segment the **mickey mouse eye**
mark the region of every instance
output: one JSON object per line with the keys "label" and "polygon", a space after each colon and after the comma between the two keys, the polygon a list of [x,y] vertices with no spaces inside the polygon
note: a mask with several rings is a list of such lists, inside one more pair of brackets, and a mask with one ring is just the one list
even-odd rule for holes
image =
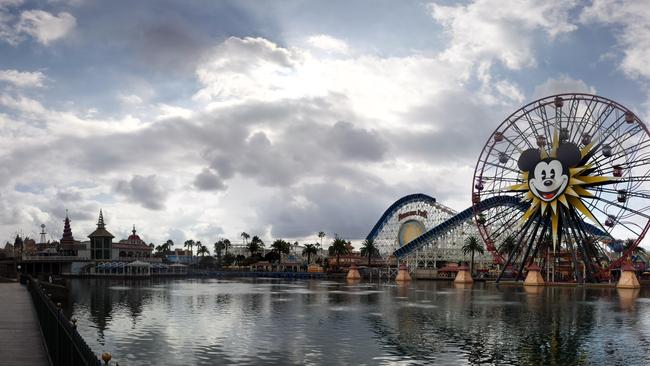
{"label": "mickey mouse eye", "polygon": [[550,174],[550,179],[554,179],[555,177],[555,169],[551,169]]}
{"label": "mickey mouse eye", "polygon": [[542,170],[541,172],[541,176],[542,180],[545,180],[546,178],[546,170]]}

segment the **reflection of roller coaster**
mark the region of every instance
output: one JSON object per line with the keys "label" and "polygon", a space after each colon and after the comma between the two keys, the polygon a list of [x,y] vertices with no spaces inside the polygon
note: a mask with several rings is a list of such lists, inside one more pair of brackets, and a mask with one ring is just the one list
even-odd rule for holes
{"label": "reflection of roller coaster", "polygon": [[[474,206],[459,212],[453,210],[436,202],[435,198],[422,194],[412,194],[399,199],[387,209],[366,238],[378,241],[378,246],[384,256],[394,255],[398,260],[406,260],[412,268],[421,267],[427,256],[441,260],[458,261],[464,259],[459,248],[465,237],[475,231],[475,227],[472,221],[473,213],[508,207],[521,211],[526,211],[529,206],[529,202],[522,202],[517,198],[509,196],[498,196],[487,199],[478,203]],[[401,225],[403,225],[401,218],[404,214],[424,207],[432,214],[428,214],[427,231],[401,246],[396,239]],[[494,262],[503,263],[504,259],[497,251],[494,245],[490,243],[487,248]],[[583,223],[587,230],[597,237],[608,237],[606,233],[600,229],[587,223]],[[392,242],[387,238],[393,237]],[[427,250],[428,254],[422,252]]]}

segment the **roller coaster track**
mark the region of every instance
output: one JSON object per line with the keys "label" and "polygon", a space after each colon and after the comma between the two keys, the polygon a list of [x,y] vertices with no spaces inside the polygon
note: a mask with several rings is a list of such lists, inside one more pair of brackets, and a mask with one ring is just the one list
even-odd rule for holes
{"label": "roller coaster track", "polygon": [[[393,255],[400,260],[417,250],[425,246],[466,222],[473,217],[474,212],[482,212],[493,208],[506,206],[513,207],[522,211],[526,211],[531,203],[523,202],[519,199],[511,196],[495,196],[484,200],[472,207],[466,209],[456,214],[452,217],[426,232],[410,242],[394,251]],[[586,228],[593,234],[600,237],[609,236],[609,234],[590,224],[584,223]],[[493,245],[487,248],[491,253],[497,262],[503,262],[503,259]],[[381,224],[380,220],[375,227]]]}
{"label": "roller coaster track", "polygon": [[395,213],[404,206],[410,203],[419,202],[423,202],[435,207],[440,210],[452,215],[456,215],[455,211],[437,202],[435,198],[421,193],[416,193],[405,196],[396,201],[388,208],[377,222],[369,234],[366,239],[374,239],[381,231],[384,226]]}

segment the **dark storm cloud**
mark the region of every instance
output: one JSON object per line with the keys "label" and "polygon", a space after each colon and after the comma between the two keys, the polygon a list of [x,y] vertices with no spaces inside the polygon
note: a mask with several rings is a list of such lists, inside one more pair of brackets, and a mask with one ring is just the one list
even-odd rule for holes
{"label": "dark storm cloud", "polygon": [[210,169],[205,168],[202,172],[197,175],[194,181],[194,186],[200,190],[213,191],[219,191],[224,190],[227,188],[222,179],[216,174],[210,171]]}
{"label": "dark storm cloud", "polygon": [[383,159],[386,149],[386,145],[381,142],[379,136],[376,132],[370,131],[363,129],[355,128],[351,123],[345,122],[337,122],[329,132],[328,141],[324,145],[330,146],[336,149],[340,157],[352,160],[359,160],[378,161]]}
{"label": "dark storm cloud", "polygon": [[[227,177],[236,172],[244,176],[256,179],[259,184],[269,186],[285,186],[293,184],[306,175],[313,174],[332,164],[341,165],[367,161],[381,161],[388,146],[375,132],[356,127],[349,122],[338,122],[331,126],[306,122],[295,122],[283,129],[275,130],[271,138],[263,132],[255,132],[243,143],[233,150],[226,150],[216,147],[206,155],[212,157],[211,166]],[[290,119],[290,113],[284,117]]]}
{"label": "dark storm cloud", "polygon": [[[104,52],[116,48],[121,50],[112,57],[137,56],[115,60],[128,65],[137,62],[139,67],[174,73],[183,72],[192,73],[203,52],[217,41],[228,36],[249,35],[253,34],[276,38],[279,33],[277,25],[264,14],[255,14],[245,9],[236,1],[205,2],[201,1],[157,1],[155,6],[146,1],[136,1],[117,0],[109,2],[92,1],[75,9],[85,44],[93,48],[104,48]],[[101,49],[97,49],[96,53],[103,53]]]}
{"label": "dark storm cloud", "polygon": [[207,46],[208,42],[204,37],[194,32],[190,25],[183,22],[175,21],[176,22],[155,23],[133,31],[136,39],[130,45],[143,62],[154,67],[164,70],[171,70],[178,69],[191,72]]}
{"label": "dark storm cloud", "polygon": [[56,194],[56,198],[61,201],[70,202],[80,201],[83,198],[81,193],[79,191],[75,191],[70,189],[66,189],[62,190],[58,190]]}
{"label": "dark storm cloud", "polygon": [[160,185],[155,175],[144,176],[134,175],[130,181],[122,180],[117,182],[115,189],[116,192],[125,196],[130,200],[140,204],[144,207],[153,210],[162,210],[167,196],[167,191],[162,187]]}

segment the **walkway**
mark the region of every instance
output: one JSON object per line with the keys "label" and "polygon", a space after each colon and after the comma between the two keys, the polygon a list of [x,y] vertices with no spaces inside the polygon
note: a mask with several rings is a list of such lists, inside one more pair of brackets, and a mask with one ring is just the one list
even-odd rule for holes
{"label": "walkway", "polygon": [[0,366],[45,366],[49,364],[42,338],[36,312],[27,288],[17,283],[0,283]]}

